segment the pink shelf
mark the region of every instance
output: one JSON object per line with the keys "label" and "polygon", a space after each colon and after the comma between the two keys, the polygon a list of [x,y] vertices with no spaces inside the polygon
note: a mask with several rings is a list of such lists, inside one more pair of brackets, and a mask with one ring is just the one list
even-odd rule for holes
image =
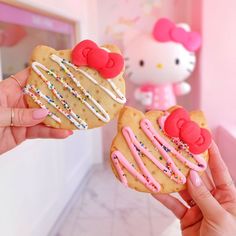
{"label": "pink shelf", "polygon": [[59,20],[49,17],[36,13],[31,12],[23,9],[18,8],[2,3],[0,3],[0,21],[4,22],[9,23],[17,24],[31,27],[50,31],[53,32],[61,33],[65,34],[74,35],[74,28],[72,24]]}

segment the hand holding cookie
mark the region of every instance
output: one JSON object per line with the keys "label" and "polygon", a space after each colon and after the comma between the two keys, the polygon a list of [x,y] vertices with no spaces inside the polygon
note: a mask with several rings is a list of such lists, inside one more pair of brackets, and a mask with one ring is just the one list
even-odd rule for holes
{"label": "hand holding cookie", "polygon": [[[193,235],[211,236],[234,235],[236,231],[236,190],[231,177],[215,143],[212,140],[211,135],[207,128],[206,121],[202,112],[198,111],[188,113],[186,110],[180,107],[173,107],[167,111],[150,111],[144,114],[136,109],[130,107],[126,107],[121,110],[118,122],[118,132],[112,143],[111,150],[111,163],[112,169],[117,178],[127,187],[140,191],[149,193],[174,213],[181,222],[182,235],[186,236]],[[168,193],[178,192],[183,202]],[[209,176],[205,171],[208,165],[211,173]]]}
{"label": "hand holding cookie", "polygon": [[45,118],[48,114],[48,110],[35,108],[31,109],[28,108],[24,100],[22,89],[25,85],[29,74],[29,69],[26,69],[9,78],[5,80],[0,83],[0,146],[0,154],[1,154],[13,148],[22,142],[27,139],[38,138],[65,138],[71,135],[73,132],[69,130],[56,129],[48,127],[44,125],[40,124]]}
{"label": "hand holding cookie", "polygon": [[180,195],[186,205],[181,202],[176,198],[168,194],[153,194],[154,199],[155,198],[168,208],[180,219],[182,234],[184,236],[194,235],[209,236],[231,236],[235,235],[236,229],[236,189],[233,181],[214,141],[209,150],[209,171],[210,175],[205,174],[200,177],[197,172],[191,170],[187,182],[187,189],[179,192]]}
{"label": "hand holding cookie", "polygon": [[124,62],[123,58],[118,48],[113,45],[107,45],[101,48],[95,43],[89,40],[84,40],[78,44],[71,50],[64,50],[58,51],[46,46],[37,46],[32,53],[31,62],[31,68],[23,71],[11,77],[0,83],[0,135],[1,139],[0,148],[0,154],[9,150],[28,138],[64,138],[72,134],[74,129],[84,130],[101,126],[111,121],[118,113],[126,101],[125,94],[125,83],[123,78]]}

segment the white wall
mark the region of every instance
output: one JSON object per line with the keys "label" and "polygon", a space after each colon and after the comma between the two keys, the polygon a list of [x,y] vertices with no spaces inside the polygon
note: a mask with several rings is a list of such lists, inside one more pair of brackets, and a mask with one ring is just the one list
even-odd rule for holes
{"label": "white wall", "polygon": [[9,236],[44,236],[48,233],[58,216],[89,169],[94,162],[94,159],[99,159],[99,151],[93,143],[98,143],[93,140],[99,138],[99,130],[79,132],[66,140],[34,140],[25,142],[17,148],[1,156],[0,165],[0,194],[1,198],[0,205],[0,235]]}

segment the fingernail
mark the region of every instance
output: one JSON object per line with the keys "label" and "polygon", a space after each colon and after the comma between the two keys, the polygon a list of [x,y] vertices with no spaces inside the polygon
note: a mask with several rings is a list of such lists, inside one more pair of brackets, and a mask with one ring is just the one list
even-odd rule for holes
{"label": "fingernail", "polygon": [[45,118],[48,114],[50,112],[46,109],[38,109],[34,111],[33,112],[33,119],[38,120]]}
{"label": "fingernail", "polygon": [[69,135],[72,135],[73,133],[73,131],[72,130],[68,130]]}
{"label": "fingernail", "polygon": [[201,185],[202,181],[200,177],[196,171],[192,170],[190,172],[190,179],[193,185],[197,187],[199,187]]}

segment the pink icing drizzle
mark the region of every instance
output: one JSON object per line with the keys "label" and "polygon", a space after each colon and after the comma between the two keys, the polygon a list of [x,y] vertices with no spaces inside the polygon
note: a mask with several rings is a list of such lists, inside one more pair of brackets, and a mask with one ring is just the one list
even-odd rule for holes
{"label": "pink icing drizzle", "polygon": [[[160,184],[157,182],[145,166],[140,156],[143,154],[148,158],[162,171],[173,180],[178,183],[182,184],[186,183],[186,177],[182,173],[176,166],[168,152],[171,152],[178,159],[188,167],[197,171],[202,171],[207,167],[205,160],[201,156],[195,155],[191,155],[199,165],[197,165],[189,161],[182,155],[173,147],[156,131],[151,123],[148,119],[143,119],[140,124],[143,131],[151,141],[165,159],[167,163],[167,166],[165,166],[153,156],[147,148],[138,141],[130,127],[125,127],[122,129],[122,133],[137,164],[141,172],[142,173],[138,172],[119,150],[114,151],[111,155],[111,159],[122,183],[126,186],[128,186],[128,182],[121,165],[132,175],[136,178],[143,184],[152,192],[159,192],[161,188]],[[162,128],[166,117],[165,116],[158,120],[159,124]]]}
{"label": "pink icing drizzle", "polygon": [[140,174],[126,159],[120,151],[114,151],[112,154],[112,160],[116,169],[117,169],[119,177],[120,177],[122,183],[127,187],[128,187],[128,182],[122,169],[120,163],[136,178],[143,184],[151,191],[153,192],[157,192],[160,190],[160,186],[156,181],[156,186],[148,181],[147,180],[144,176],[145,175]]}

